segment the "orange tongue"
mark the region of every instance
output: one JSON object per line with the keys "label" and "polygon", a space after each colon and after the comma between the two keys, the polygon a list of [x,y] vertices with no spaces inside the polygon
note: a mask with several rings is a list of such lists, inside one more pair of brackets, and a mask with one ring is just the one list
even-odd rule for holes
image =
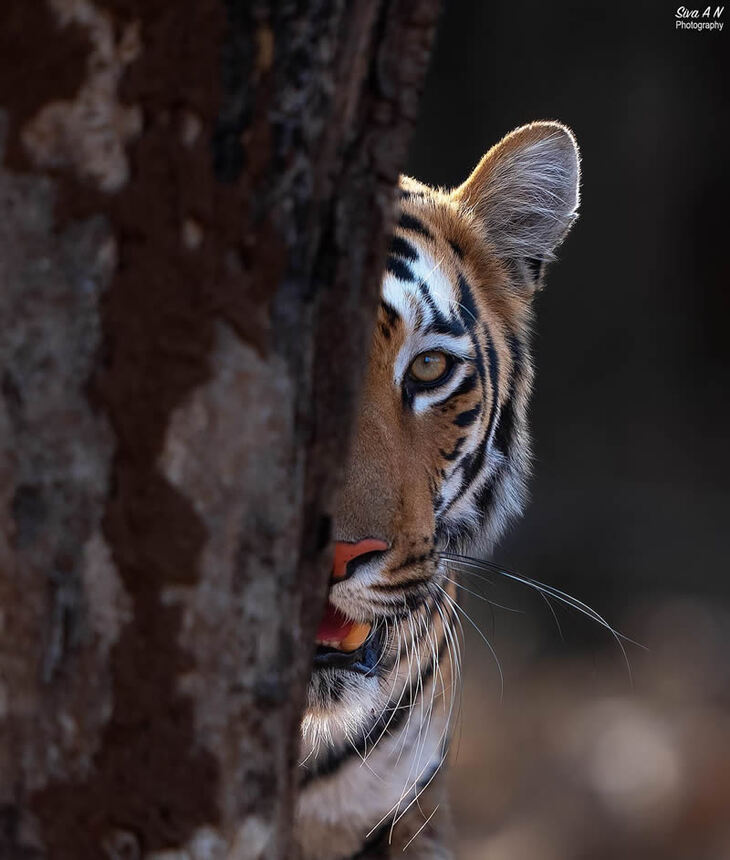
{"label": "orange tongue", "polygon": [[323,617],[317,630],[316,639],[317,643],[333,647],[346,652],[355,650],[363,644],[370,632],[371,625],[355,622],[345,616],[330,603],[328,603]]}
{"label": "orange tongue", "polygon": [[345,652],[351,652],[357,650],[365,641],[369,635],[371,630],[371,625],[366,623],[354,623],[349,633],[344,640],[340,641],[339,649]]}

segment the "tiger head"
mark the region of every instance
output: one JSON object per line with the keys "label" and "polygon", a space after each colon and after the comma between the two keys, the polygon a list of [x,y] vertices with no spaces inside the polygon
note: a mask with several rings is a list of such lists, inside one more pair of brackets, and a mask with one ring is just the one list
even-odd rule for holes
{"label": "tiger head", "polygon": [[334,521],[335,559],[327,609],[317,635],[318,644],[303,725],[305,745],[312,760],[325,757],[330,768],[341,750],[367,749],[382,729],[390,734],[439,673],[443,685],[453,654],[454,585],[444,554],[453,551],[488,554],[505,528],[522,510],[530,456],[526,414],[533,373],[530,354],[531,299],[542,284],[546,266],[575,219],[578,205],[579,155],[573,135],[565,126],[554,122],[538,122],[517,129],[488,151],[467,180],[453,191],[437,190],[403,177],[349,464]]}

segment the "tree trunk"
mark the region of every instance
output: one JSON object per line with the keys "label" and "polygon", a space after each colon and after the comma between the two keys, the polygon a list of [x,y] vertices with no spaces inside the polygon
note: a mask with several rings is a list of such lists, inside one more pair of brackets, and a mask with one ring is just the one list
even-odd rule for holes
{"label": "tree trunk", "polygon": [[4,0],[0,14],[0,497],[0,857],[5,858],[290,858],[289,824],[295,787],[298,720],[328,573],[328,525],[374,311],[392,195],[414,119],[438,5],[437,0],[313,0],[307,3],[177,0]]}

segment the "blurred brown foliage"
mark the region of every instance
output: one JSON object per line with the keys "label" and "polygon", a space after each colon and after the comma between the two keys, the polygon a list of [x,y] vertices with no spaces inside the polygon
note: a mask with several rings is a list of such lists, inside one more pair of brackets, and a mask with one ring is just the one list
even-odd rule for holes
{"label": "blurred brown foliage", "polygon": [[[647,650],[627,645],[632,677],[616,663],[617,646],[596,656],[585,653],[539,659],[532,657],[506,668],[503,702],[493,669],[476,635],[468,635],[461,726],[455,730],[451,772],[453,807],[460,860],[720,860],[730,859],[730,615],[723,608],[677,599],[636,613],[626,624]],[[508,641],[498,649],[504,652],[512,647]]]}

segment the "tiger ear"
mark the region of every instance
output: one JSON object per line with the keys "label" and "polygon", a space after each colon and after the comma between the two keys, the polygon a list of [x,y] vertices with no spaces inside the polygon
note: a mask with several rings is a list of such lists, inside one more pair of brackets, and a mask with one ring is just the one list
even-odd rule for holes
{"label": "tiger ear", "polygon": [[528,288],[534,289],[540,286],[546,262],[554,258],[554,252],[564,238],[577,216],[580,174],[579,153],[573,133],[561,123],[543,121],[523,126],[510,133],[487,152],[467,180],[452,192],[452,198],[473,213],[485,238],[495,251],[520,277]]}

